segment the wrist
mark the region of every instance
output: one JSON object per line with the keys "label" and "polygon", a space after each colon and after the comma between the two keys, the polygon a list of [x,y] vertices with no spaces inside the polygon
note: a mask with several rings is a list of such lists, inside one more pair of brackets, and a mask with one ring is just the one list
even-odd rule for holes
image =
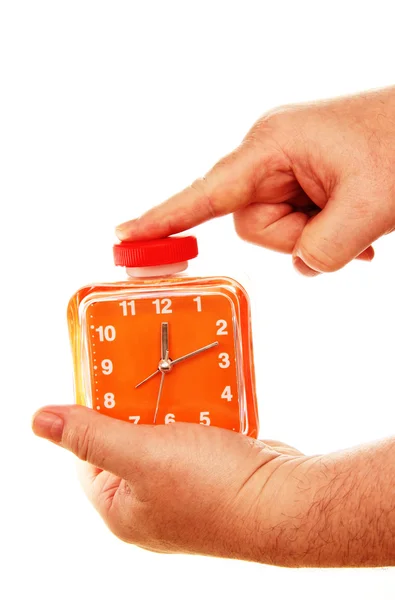
{"label": "wrist", "polygon": [[[391,455],[395,448],[395,440],[390,440],[382,443],[324,456],[295,458],[281,465],[282,473],[280,478],[276,476],[276,482],[281,481],[282,485],[274,489],[266,488],[264,500],[262,499],[258,544],[261,561],[289,567],[361,567],[390,566],[395,564],[395,502],[392,490],[392,482],[395,476]],[[271,508],[267,510],[268,494]]]}

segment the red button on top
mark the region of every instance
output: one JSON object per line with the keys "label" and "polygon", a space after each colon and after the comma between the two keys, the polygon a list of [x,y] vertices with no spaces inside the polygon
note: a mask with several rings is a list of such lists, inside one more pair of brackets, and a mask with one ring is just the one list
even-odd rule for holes
{"label": "red button on top", "polygon": [[147,241],[123,242],[114,245],[113,250],[115,265],[127,267],[143,267],[154,266],[184,262],[196,257],[198,253],[197,239],[193,236],[173,236],[165,238]]}

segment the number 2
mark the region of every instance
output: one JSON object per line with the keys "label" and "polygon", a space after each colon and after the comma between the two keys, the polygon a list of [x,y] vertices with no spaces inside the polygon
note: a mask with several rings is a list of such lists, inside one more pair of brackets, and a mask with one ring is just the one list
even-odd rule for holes
{"label": "number 2", "polygon": [[221,319],[216,322],[216,326],[219,327],[217,331],[217,335],[228,335],[227,327],[227,323],[226,320]]}

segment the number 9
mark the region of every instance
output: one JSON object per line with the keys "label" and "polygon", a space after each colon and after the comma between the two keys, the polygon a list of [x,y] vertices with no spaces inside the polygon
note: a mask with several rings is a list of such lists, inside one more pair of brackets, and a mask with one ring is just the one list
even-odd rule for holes
{"label": "number 9", "polygon": [[104,359],[101,363],[102,371],[104,375],[110,375],[113,371],[113,365],[112,361],[108,359]]}

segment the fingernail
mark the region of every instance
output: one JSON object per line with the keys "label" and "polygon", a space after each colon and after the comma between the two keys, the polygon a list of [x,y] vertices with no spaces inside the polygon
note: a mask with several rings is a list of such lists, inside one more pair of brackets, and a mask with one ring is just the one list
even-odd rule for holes
{"label": "fingernail", "polygon": [[320,272],[318,272],[312,269],[304,263],[304,262],[301,258],[297,256],[293,256],[292,261],[293,259],[293,265],[296,270],[301,274],[308,277],[314,277],[320,274]]}
{"label": "fingernail", "polygon": [[133,226],[137,219],[133,219],[135,220],[128,221],[121,224],[117,226],[115,231],[117,236],[121,241],[124,240],[128,239],[130,236],[131,231],[133,231]]}
{"label": "fingernail", "polygon": [[371,262],[373,259],[375,255],[375,251],[374,251],[373,247],[370,247],[365,250],[359,255],[356,258],[363,261]]}
{"label": "fingernail", "polygon": [[57,443],[61,442],[64,425],[63,419],[56,414],[43,411],[36,414],[33,419],[32,430],[38,436],[52,441]]}

